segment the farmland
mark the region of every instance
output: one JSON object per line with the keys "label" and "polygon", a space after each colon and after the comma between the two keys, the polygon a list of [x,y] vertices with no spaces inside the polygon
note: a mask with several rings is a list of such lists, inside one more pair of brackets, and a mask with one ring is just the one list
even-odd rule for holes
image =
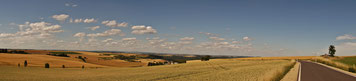
{"label": "farmland", "polygon": [[146,80],[150,81],[155,80],[169,81],[173,80],[188,81],[186,80],[194,81],[198,80],[213,81],[229,81],[233,80],[244,81],[257,81],[270,80],[279,69],[283,69],[283,67],[292,63],[290,60],[248,60],[226,59],[215,59],[208,61],[190,61],[186,64],[182,64],[159,66],[146,67],[122,68],[115,68],[107,67],[109,68],[89,69],[69,68],[65,69],[59,68],[52,68],[48,69],[36,67],[21,68],[9,66],[0,66],[0,81],[13,80],[31,80],[35,81],[42,80],[52,81],[57,80],[80,80],[84,81],[88,80],[93,81],[115,80],[130,81],[137,81]]}

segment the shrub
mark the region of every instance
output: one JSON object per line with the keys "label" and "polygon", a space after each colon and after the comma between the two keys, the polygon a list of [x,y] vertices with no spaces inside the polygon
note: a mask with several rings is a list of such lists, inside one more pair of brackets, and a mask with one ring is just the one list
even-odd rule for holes
{"label": "shrub", "polygon": [[84,59],[82,56],[78,56],[78,59],[80,59],[84,62],[86,62],[86,59],[88,58],[84,57]]}
{"label": "shrub", "polygon": [[27,67],[28,63],[27,60],[25,60],[24,65],[24,67]]}
{"label": "shrub", "polygon": [[356,73],[355,68],[349,67],[349,72],[351,72],[355,73],[355,71]]}
{"label": "shrub", "polygon": [[50,67],[49,63],[45,63],[45,68],[50,68]]}
{"label": "shrub", "polygon": [[46,54],[49,55],[53,56],[66,57],[71,57],[64,53],[60,53],[58,54]]}

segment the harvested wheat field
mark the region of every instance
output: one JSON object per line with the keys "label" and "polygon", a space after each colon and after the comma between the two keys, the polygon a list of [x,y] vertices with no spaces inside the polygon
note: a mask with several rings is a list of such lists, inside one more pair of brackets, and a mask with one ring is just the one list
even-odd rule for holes
{"label": "harvested wheat field", "polygon": [[78,68],[82,66],[83,65],[86,67],[105,67],[107,66],[98,65],[94,64],[86,63],[83,62],[79,59],[64,57],[59,57],[46,55],[34,54],[0,54],[0,66],[18,66],[16,65],[20,64],[22,68],[23,67],[24,61],[27,60],[28,62],[28,66],[31,67],[44,67],[45,62],[50,64],[50,67],[62,67],[62,65],[65,65],[65,67],[74,68],[74,67]]}
{"label": "harvested wheat field", "polygon": [[71,69],[53,68],[48,69],[42,68],[32,67],[26,68],[10,67],[6,66],[0,67],[0,81],[26,80],[36,81],[40,80],[45,81],[66,81],[70,80],[91,81],[143,81],[141,80],[148,81],[186,81],[249,81],[258,81],[271,80],[279,69],[283,69],[284,66],[292,64],[293,62],[289,60],[246,60],[224,59],[215,59],[210,61],[200,62],[194,62],[185,64],[169,65],[147,67],[127,68],[109,68],[89,69],[69,68]]}

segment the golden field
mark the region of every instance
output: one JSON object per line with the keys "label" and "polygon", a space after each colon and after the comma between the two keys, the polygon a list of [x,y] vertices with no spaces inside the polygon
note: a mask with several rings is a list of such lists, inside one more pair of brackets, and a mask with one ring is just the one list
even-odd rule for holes
{"label": "golden field", "polygon": [[151,81],[155,80],[160,81],[188,81],[227,81],[266,81],[270,80],[275,77],[274,75],[278,74],[279,70],[284,68],[285,66],[293,63],[293,61],[287,60],[248,60],[226,59],[214,59],[209,61],[193,62],[189,62],[185,64],[168,65],[147,67],[115,68],[107,68],[91,69],[69,68],[64,69],[60,68],[50,68],[50,69],[35,67],[29,67],[25,68],[21,67],[20,68],[16,67],[4,66],[0,67],[0,80],[3,81],[23,80],[38,81],[66,81],[70,80],[89,81],[140,81],[144,80]]}
{"label": "golden field", "polygon": [[107,67],[105,66],[88,63],[85,63],[83,62],[79,59],[63,57],[59,57],[46,55],[34,54],[6,54],[0,53],[0,66],[17,66],[19,63],[23,68],[23,64],[26,59],[28,62],[28,66],[31,67],[44,67],[45,62],[46,63],[49,63],[51,67],[62,67],[62,65],[65,65],[67,67],[72,68],[76,67],[77,68],[81,67],[83,65],[86,67]]}

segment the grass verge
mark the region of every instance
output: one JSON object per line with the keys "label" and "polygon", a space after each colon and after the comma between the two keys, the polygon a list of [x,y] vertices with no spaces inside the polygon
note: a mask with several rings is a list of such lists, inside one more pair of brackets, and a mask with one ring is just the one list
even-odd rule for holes
{"label": "grass verge", "polygon": [[314,58],[314,61],[324,64],[334,67],[347,71],[351,72],[356,73],[356,67],[354,66],[349,65],[334,61],[326,58],[321,57],[318,57]]}

